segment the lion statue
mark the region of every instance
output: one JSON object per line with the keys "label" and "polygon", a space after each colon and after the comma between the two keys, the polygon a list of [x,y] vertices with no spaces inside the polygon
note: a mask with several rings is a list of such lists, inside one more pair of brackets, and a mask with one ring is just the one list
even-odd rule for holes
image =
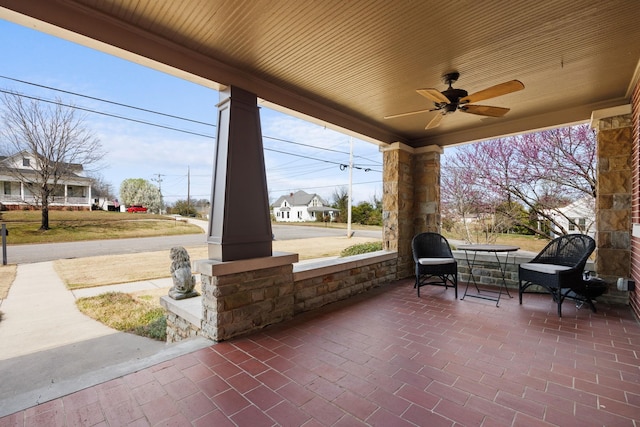
{"label": "lion statue", "polygon": [[194,291],[195,283],[195,279],[191,272],[191,266],[189,254],[184,247],[177,246],[170,249],[170,259],[172,260],[170,270],[173,281],[173,285],[169,291],[168,295],[172,298],[178,300],[198,296],[198,292]]}

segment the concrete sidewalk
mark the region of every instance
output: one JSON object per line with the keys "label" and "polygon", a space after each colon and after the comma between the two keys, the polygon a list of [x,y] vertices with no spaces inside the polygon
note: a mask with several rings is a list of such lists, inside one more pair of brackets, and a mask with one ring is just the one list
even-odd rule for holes
{"label": "concrete sidewalk", "polygon": [[69,291],[57,275],[51,261],[31,264],[20,264],[8,296],[0,305],[4,315],[0,326],[0,416],[5,415],[138,370],[213,344],[210,340],[198,339],[171,345],[131,334],[116,331],[82,314],[75,305],[75,298],[111,291],[130,292],[171,286],[171,278],[151,281]]}

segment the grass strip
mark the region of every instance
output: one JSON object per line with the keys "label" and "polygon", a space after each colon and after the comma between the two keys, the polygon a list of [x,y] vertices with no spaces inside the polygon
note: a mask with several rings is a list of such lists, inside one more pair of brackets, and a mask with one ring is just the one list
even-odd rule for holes
{"label": "grass strip", "polygon": [[166,321],[164,309],[144,300],[123,292],[111,292],[91,297],[80,298],[76,301],[76,305],[82,313],[110,327],[119,331],[132,333],[162,341],[166,341]]}

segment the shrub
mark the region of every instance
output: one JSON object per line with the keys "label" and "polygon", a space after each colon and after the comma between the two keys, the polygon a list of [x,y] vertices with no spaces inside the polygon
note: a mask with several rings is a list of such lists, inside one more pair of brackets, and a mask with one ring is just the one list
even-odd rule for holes
{"label": "shrub", "polygon": [[367,243],[363,243],[350,246],[341,251],[340,256],[342,257],[355,255],[367,253],[382,250],[382,242],[371,242]]}

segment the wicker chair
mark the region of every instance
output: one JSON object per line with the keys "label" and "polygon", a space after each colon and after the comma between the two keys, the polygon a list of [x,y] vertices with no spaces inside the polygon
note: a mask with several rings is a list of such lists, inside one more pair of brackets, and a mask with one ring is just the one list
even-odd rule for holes
{"label": "wicker chair", "polygon": [[416,279],[414,287],[417,289],[418,298],[420,295],[420,287],[427,285],[434,285],[454,288],[456,300],[458,297],[458,289],[457,262],[454,258],[447,240],[441,234],[426,232],[416,235],[412,240],[412,251],[415,264],[415,271]]}
{"label": "wicker chair", "polygon": [[519,301],[522,305],[522,296],[526,289],[533,285],[538,285],[546,289],[552,296],[557,305],[558,316],[562,317],[561,308],[564,299],[576,289],[583,285],[583,273],[587,260],[595,249],[595,242],[591,237],[581,234],[570,234],[554,239],[529,263],[524,263],[519,266]]}

